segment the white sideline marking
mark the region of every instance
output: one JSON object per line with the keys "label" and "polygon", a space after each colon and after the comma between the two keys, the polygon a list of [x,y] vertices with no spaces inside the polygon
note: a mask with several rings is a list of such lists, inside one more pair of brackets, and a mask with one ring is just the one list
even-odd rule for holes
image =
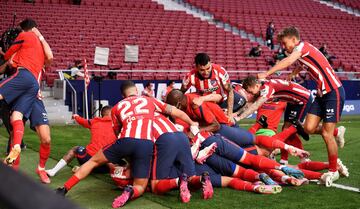
{"label": "white sideline marking", "polygon": [[[333,183],[331,187],[333,187],[345,190],[356,192],[360,193],[360,188],[353,187],[340,184],[334,183]],[[320,181],[316,180],[311,180],[311,182],[319,183],[318,182]]]}

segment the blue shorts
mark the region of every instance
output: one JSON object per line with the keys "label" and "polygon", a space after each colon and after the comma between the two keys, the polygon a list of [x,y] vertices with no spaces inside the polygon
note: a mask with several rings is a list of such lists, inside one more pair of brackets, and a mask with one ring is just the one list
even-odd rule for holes
{"label": "blue shorts", "polygon": [[36,99],[33,105],[29,120],[30,120],[30,128],[34,130],[36,126],[43,125],[49,125],[48,117],[45,108],[44,104],[42,100]]}
{"label": "blue shorts", "polygon": [[254,145],[255,137],[254,135],[245,129],[241,128],[237,125],[232,126],[232,127],[222,124],[221,125],[220,129],[215,133],[217,133],[226,138],[234,142],[241,147],[246,147],[252,145]]}
{"label": "blue shorts", "polygon": [[197,163],[195,164],[196,174],[197,176],[201,176],[204,172],[208,172],[210,177],[211,181],[213,187],[222,187],[221,180],[221,175],[217,173],[208,165],[206,163],[202,164],[197,164]]}
{"label": "blue shorts", "polygon": [[218,155],[219,154],[214,153],[206,160],[206,164],[210,166],[214,171],[222,176],[233,176],[234,173],[236,168],[236,163],[230,160]]}
{"label": "blue shorts", "polygon": [[311,94],[310,96],[307,103],[305,104],[295,104],[287,103],[287,104],[284,115],[284,121],[289,122],[297,121],[298,120],[302,123],[304,122],[306,114],[308,113],[311,107],[314,100],[313,96]]}
{"label": "blue shorts", "polygon": [[121,138],[112,144],[107,146],[103,148],[103,153],[109,162],[116,164],[122,163],[122,158],[129,157],[132,166],[131,168],[132,176],[135,178],[149,178],[153,151],[153,147],[154,143],[152,141],[144,139],[126,138]]}
{"label": "blue shorts", "polygon": [[[241,96],[241,95],[234,91],[234,97],[233,112],[236,112],[246,105],[247,102],[245,97]],[[223,101],[220,105],[220,107],[224,109],[225,108],[227,108],[228,104],[227,105],[227,100]]]}
{"label": "blue shorts", "polygon": [[[78,147],[75,151],[75,157],[77,158],[79,165],[82,165],[88,161],[92,156],[87,153],[86,148],[82,146],[78,146]],[[109,167],[106,165],[102,165],[98,167],[96,167],[93,171],[93,172],[98,173],[108,173],[109,171]]]}
{"label": "blue shorts", "polygon": [[34,101],[35,102],[39,89],[39,85],[32,73],[26,69],[20,67],[15,74],[0,82],[0,93],[4,98],[7,103],[12,106],[12,110],[20,112],[23,114],[25,118],[29,118]]}
{"label": "blue shorts", "polygon": [[321,97],[316,97],[314,102],[313,102],[311,107],[309,113],[316,115],[323,119],[323,122],[328,123],[336,123],[340,121],[345,99],[345,92],[343,87],[342,86],[337,89],[333,90],[330,92],[326,94]]}
{"label": "blue shorts", "polygon": [[173,133],[169,132],[161,135],[155,142],[154,155],[152,174],[152,179],[158,179],[175,178],[171,175],[174,165],[178,168],[181,173],[185,173],[189,176],[195,175],[195,167],[191,152],[188,138],[185,134],[181,132],[177,132]]}
{"label": "blue shorts", "polygon": [[217,143],[216,154],[223,157],[235,162],[238,162],[242,157],[244,153],[244,150],[236,144],[233,142],[223,137],[220,137],[222,136],[217,134],[207,138],[202,144],[202,148],[206,147],[210,145],[215,142]]}

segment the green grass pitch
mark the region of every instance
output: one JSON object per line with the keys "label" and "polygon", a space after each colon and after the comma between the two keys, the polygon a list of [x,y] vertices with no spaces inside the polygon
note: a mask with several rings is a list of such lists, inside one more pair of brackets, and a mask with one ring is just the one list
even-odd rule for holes
{"label": "green grass pitch", "polygon": [[[319,208],[360,208],[360,194],[335,188],[328,188],[314,184],[299,187],[285,187],[281,193],[276,195],[262,195],[232,190],[226,188],[216,189],[212,200],[205,201],[201,200],[199,192],[192,192],[192,198],[190,203],[186,204],[180,203],[177,190],[163,196],[159,196],[147,193],[142,197],[127,204],[124,208],[234,208]],[[111,204],[114,198],[121,193],[112,183],[110,179],[107,175],[92,175],[81,182],[68,193],[67,197],[85,208],[94,209],[102,209],[111,208]],[[342,178],[335,183],[360,188],[360,117],[344,117],[341,125],[345,125],[347,129],[346,136],[346,143],[344,149],[339,149],[339,156],[348,167],[350,172],[350,178]],[[73,146],[78,145],[86,145],[89,140],[89,131],[76,125],[70,125],[66,126],[52,126],[52,146],[51,157],[47,164],[47,168],[54,166],[57,161]],[[24,139],[29,148],[22,153],[21,160],[21,170],[29,175],[38,181],[35,171],[38,159],[38,151],[39,141],[36,134],[28,129],[26,130]],[[324,143],[320,136],[312,136],[309,142],[304,142],[305,149],[311,152],[311,159],[316,160],[323,161],[327,160],[327,155]],[[62,185],[72,174],[71,167],[67,167],[62,170],[52,179],[52,183],[48,186],[52,189]],[[6,134],[3,127],[0,131],[0,143],[1,153],[5,152]],[[291,162],[296,163],[297,159],[292,158]],[[71,166],[76,165],[76,160],[74,160]]]}

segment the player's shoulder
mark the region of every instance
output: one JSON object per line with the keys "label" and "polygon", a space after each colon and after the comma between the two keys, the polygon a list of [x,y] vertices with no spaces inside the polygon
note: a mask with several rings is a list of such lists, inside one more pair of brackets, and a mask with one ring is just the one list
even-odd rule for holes
{"label": "player's shoulder", "polygon": [[225,68],[220,65],[212,63],[211,66],[212,64],[212,68],[213,70],[218,72],[222,74],[227,73]]}

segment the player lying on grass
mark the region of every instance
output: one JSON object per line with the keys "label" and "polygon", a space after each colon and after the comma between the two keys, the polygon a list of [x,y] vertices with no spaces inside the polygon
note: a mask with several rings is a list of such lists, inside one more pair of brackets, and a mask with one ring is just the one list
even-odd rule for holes
{"label": "player lying on grass", "polygon": [[234,123],[229,121],[227,117],[222,110],[217,104],[210,102],[204,102],[200,107],[192,103],[193,98],[197,98],[199,96],[195,94],[184,94],[178,90],[172,90],[169,94],[167,98],[168,103],[176,106],[187,113],[193,120],[199,121],[202,125],[200,129],[202,131],[207,131],[211,132],[218,133],[242,147],[250,146],[255,144],[263,146],[269,148],[279,148],[288,150],[292,154],[298,156],[306,156],[310,154],[305,151],[289,146],[275,138],[267,137],[256,137],[248,131],[239,127]]}
{"label": "player lying on grass", "polygon": [[153,98],[138,96],[138,91],[135,85],[132,81],[124,81],[121,87],[121,92],[124,98],[112,110],[111,114],[113,123],[113,127],[115,134],[119,138],[112,144],[107,146],[100,150],[76,171],[76,173],[65,183],[63,187],[57,189],[57,193],[64,195],[81,180],[88,176],[94,168],[107,163],[119,164],[122,158],[129,157],[132,162],[132,173],[134,178],[133,185],[128,185],[120,196],[113,201],[113,208],[121,207],[131,199],[134,199],[142,195],[147,187],[149,176],[153,151],[153,141],[154,137],[152,133],[152,121],[154,117],[154,113],[158,112],[170,115],[175,118],[179,118],[185,121],[191,126],[197,127],[198,123],[194,122],[183,112],[174,107]]}
{"label": "player lying on grass", "polygon": [[[90,143],[86,147],[80,146],[75,146],[68,151],[63,157],[52,169],[46,170],[46,173],[51,177],[55,176],[60,170],[68,164],[76,157],[80,165],[84,164],[87,161],[93,156],[102,148],[109,144],[113,143],[117,138],[114,133],[112,127],[111,110],[112,106],[104,106],[101,110],[101,117],[96,117],[90,120],[85,119],[76,114],[73,115],[73,119],[80,125],[85,128],[89,129],[91,133]],[[109,171],[108,167],[106,165],[95,168],[93,171],[103,173]]]}
{"label": "player lying on grass", "polygon": [[[257,179],[252,182],[246,181],[236,177],[223,176],[206,164],[195,164],[195,168],[197,175],[201,176],[205,173],[210,176],[212,186],[222,188],[231,188],[235,190],[253,192],[263,194],[275,194],[281,192],[282,188],[278,185],[265,185]],[[181,177],[177,177],[179,173],[175,164],[169,177],[173,176],[174,178],[165,179],[157,183],[152,189],[153,193],[160,195],[164,194],[174,189],[178,189],[181,181]],[[115,166],[111,171],[111,175],[112,179],[117,186],[122,189],[127,185],[133,181],[131,174],[130,163],[122,166]],[[203,185],[200,184],[190,184],[190,189],[197,189]],[[233,163],[231,161],[227,161],[231,167]],[[246,174],[244,175],[250,176],[250,174]]]}
{"label": "player lying on grass", "polygon": [[[225,176],[238,177],[240,178],[245,171],[240,165],[250,166],[251,168],[261,170],[268,170],[275,169],[280,170],[290,176],[294,176],[300,179],[304,176],[299,172],[290,168],[286,167],[282,167],[275,161],[259,155],[254,155],[246,151],[234,143],[218,134],[214,135],[208,132],[203,131],[197,134],[192,140],[194,144],[200,142],[202,149],[216,142],[215,152],[214,154],[210,153],[207,156],[203,157],[206,161],[207,164],[220,173]],[[249,181],[260,180],[267,184],[275,184],[264,172],[260,174],[254,171],[247,172],[253,174],[251,179],[242,179]],[[189,132],[188,128],[185,123],[178,120],[176,121],[180,123],[178,126],[183,128],[183,129],[187,134]],[[298,181],[290,179],[292,181],[286,182],[291,184],[293,183],[296,185],[301,184],[302,181]],[[228,161],[232,162],[229,166]]]}
{"label": "player lying on grass", "polygon": [[[337,170],[338,148],[333,135],[336,125],[340,121],[345,99],[345,92],[342,83],[325,57],[318,49],[309,43],[300,39],[300,32],[296,27],[292,26],[283,29],[278,35],[278,40],[283,46],[289,55],[274,66],[269,71],[258,74],[258,79],[264,79],[277,71],[285,69],[297,61],[301,63],[309,73],[317,85],[317,95],[310,108],[309,112],[306,117],[304,127],[307,133],[312,134],[316,133],[321,134],[327,148],[329,165],[329,170],[328,175],[332,176],[334,181],[339,178],[339,173]],[[290,78],[300,72],[303,68],[297,68],[291,73]],[[319,126],[322,119],[324,125]]]}

